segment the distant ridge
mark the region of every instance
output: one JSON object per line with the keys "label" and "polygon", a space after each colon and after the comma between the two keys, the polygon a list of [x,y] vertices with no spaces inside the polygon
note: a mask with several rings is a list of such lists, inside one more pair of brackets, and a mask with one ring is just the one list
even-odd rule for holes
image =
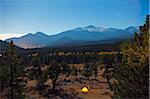
{"label": "distant ridge", "polygon": [[129,27],[125,29],[107,28],[100,27],[98,26],[91,25],[84,27],[80,27],[66,31],[59,33],[58,34],[49,36],[42,32],[38,32],[34,34],[30,33],[19,38],[10,38],[5,41],[8,42],[11,40],[13,40],[16,45],[23,48],[40,48],[50,46],[64,46],[77,45],[82,43],[83,44],[87,44],[91,42],[97,42],[104,41],[108,43],[113,40],[115,41],[118,40],[124,39],[128,39],[132,38],[135,32],[139,30],[138,27]]}
{"label": "distant ridge", "polygon": [[[0,54],[4,52],[4,50],[5,52],[8,47],[9,43],[4,41],[0,40]],[[15,46],[16,50],[19,51],[23,51],[25,50],[17,46]]]}

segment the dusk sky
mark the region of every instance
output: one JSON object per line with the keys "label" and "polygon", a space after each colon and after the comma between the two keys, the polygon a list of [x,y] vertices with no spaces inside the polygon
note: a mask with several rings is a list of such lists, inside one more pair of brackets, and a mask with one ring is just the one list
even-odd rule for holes
{"label": "dusk sky", "polygon": [[19,36],[29,33],[34,33],[38,31],[40,31],[50,35],[62,32],[63,31],[78,27],[82,27],[90,25],[94,25],[103,27],[107,28],[111,27],[118,28],[125,28],[129,26],[138,26],[143,24],[146,16],[149,12],[149,6],[148,8],[149,3],[148,0],[0,0],[0,39],[5,39],[10,37]]}

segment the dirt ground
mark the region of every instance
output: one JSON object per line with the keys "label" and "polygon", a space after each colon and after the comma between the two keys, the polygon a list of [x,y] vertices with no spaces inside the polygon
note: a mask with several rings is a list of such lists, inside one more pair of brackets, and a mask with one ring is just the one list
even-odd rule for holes
{"label": "dirt ground", "polygon": [[[34,80],[32,80],[28,81],[27,88],[27,92],[26,94],[28,98],[35,99],[111,99],[111,96],[114,94],[110,90],[106,79],[102,77],[102,76],[103,70],[99,71],[97,78],[97,80],[92,79],[95,77],[91,77],[91,80],[89,81],[84,78],[81,76],[80,75],[76,77],[77,76],[70,76],[68,77],[64,76],[60,76],[58,81],[57,82],[58,86],[57,84],[56,90],[57,89],[56,93],[51,93],[51,90],[52,84],[51,80],[49,80],[44,84],[45,86],[44,90],[37,90],[35,89],[36,85],[36,81]],[[82,93],[81,90],[84,86],[88,87],[89,90],[88,93]]]}

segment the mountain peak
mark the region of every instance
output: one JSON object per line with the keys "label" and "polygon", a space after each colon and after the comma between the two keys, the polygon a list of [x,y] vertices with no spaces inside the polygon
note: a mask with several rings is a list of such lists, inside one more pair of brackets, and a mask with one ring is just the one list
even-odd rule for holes
{"label": "mountain peak", "polygon": [[32,33],[28,33],[27,35],[34,35]]}
{"label": "mountain peak", "polygon": [[126,28],[125,29],[125,30],[134,29],[139,29],[139,27],[137,26],[130,26]]}
{"label": "mountain peak", "polygon": [[75,28],[75,30],[79,31],[83,31],[96,32],[101,32],[105,31],[105,28],[99,26],[91,25],[87,25],[89,26]]}
{"label": "mountain peak", "polygon": [[43,34],[45,33],[39,31],[34,34]]}
{"label": "mountain peak", "polygon": [[36,35],[43,35],[44,33],[39,31],[34,34]]}
{"label": "mountain peak", "polygon": [[44,33],[39,31],[40,32],[37,32],[33,35],[40,36],[49,36]]}
{"label": "mountain peak", "polygon": [[106,29],[105,28],[98,26],[90,25],[83,28],[83,29],[88,31],[95,32],[102,32]]}
{"label": "mountain peak", "polygon": [[138,32],[139,31],[139,27],[134,26],[136,27],[133,26],[129,26],[131,27],[125,28],[125,30],[130,32],[130,33],[134,32]]}
{"label": "mountain peak", "polygon": [[92,25],[88,25],[90,26],[86,26],[85,28],[96,28],[96,26]]}

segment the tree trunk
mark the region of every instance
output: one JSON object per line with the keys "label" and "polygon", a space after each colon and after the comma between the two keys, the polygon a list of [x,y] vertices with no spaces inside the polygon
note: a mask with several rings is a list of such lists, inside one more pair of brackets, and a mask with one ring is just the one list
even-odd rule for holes
{"label": "tree trunk", "polygon": [[110,82],[108,74],[107,75],[107,81],[112,92],[113,89]]}
{"label": "tree trunk", "polygon": [[52,90],[55,91],[56,81],[57,80],[54,80],[52,81],[53,85]]}
{"label": "tree trunk", "polygon": [[95,80],[97,80],[97,74],[95,74]]}
{"label": "tree trunk", "polygon": [[12,65],[10,66],[11,72],[11,99],[13,99],[14,95],[13,97],[13,89],[14,91],[13,86],[13,69]]}

